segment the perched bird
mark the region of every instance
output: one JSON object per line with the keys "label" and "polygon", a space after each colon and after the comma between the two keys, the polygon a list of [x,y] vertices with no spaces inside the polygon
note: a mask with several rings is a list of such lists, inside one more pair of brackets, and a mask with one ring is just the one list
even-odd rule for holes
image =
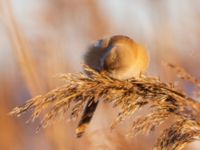
{"label": "perched bird", "polygon": [[[84,57],[84,63],[90,67],[91,68],[99,72],[103,72],[107,74],[109,76],[116,79],[120,80],[124,80],[128,79],[132,77],[139,77],[140,74],[145,72],[147,69],[149,60],[148,53],[144,47],[128,37],[123,35],[116,35],[109,38],[101,39],[99,40],[89,48]],[[81,137],[88,125],[92,118],[98,104],[98,101],[94,101],[93,97],[87,103],[80,121],[77,128],[76,129],[76,133],[77,137]]]}

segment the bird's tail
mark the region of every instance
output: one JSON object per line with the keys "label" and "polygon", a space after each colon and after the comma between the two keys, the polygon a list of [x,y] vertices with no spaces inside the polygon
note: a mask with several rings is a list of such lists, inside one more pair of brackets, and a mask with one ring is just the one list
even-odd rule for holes
{"label": "bird's tail", "polygon": [[77,137],[81,137],[84,133],[91,120],[96,109],[99,101],[94,101],[94,98],[91,98],[87,103],[83,113],[80,121],[79,122],[78,127],[76,129],[76,135]]}

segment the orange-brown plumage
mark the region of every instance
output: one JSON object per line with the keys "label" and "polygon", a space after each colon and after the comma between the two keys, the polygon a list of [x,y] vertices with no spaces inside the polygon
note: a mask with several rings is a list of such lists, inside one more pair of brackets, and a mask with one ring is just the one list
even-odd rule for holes
{"label": "orange-brown plumage", "polygon": [[[116,78],[114,79],[124,80],[128,79],[132,77],[139,77],[140,74],[145,72],[147,69],[149,60],[148,53],[144,47],[128,37],[123,35],[116,35],[109,38],[102,39],[97,41],[98,42],[93,45],[92,45],[86,53],[84,59],[85,64],[97,71],[106,73],[111,77]],[[86,105],[85,110],[83,113],[82,117],[76,130],[76,134],[80,137],[84,132],[89,122],[90,122],[94,112],[95,111],[98,104],[98,102],[92,101],[92,98]]]}

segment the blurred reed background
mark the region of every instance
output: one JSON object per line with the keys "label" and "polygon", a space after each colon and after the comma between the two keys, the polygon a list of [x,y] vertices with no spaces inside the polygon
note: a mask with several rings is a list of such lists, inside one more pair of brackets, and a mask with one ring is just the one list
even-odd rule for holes
{"label": "blurred reed background", "polygon": [[[72,122],[58,121],[53,125],[41,130],[38,134],[34,134],[39,122],[24,124],[31,114],[28,114],[20,118],[13,118],[8,116],[8,113],[13,107],[21,104],[31,97],[44,93],[62,83],[55,76],[55,74],[81,71],[82,56],[87,48],[88,45],[97,39],[115,34],[124,34],[131,37],[149,49],[151,60],[148,74],[158,76],[164,81],[171,82],[176,80],[175,73],[166,68],[162,63],[164,61],[170,62],[184,67],[189,72],[200,79],[199,69],[200,59],[200,0],[150,0],[128,0],[124,1],[118,0],[0,0],[0,150],[68,150],[90,149],[127,150],[147,150],[153,143],[156,135],[154,132],[149,136],[139,136],[136,138],[126,138],[126,122],[113,131],[108,130],[115,111],[107,104],[103,104],[99,107],[87,133],[80,139],[76,139],[74,131],[78,122]],[[182,83],[188,93],[191,93],[193,87],[187,83]],[[198,149],[198,142],[189,145],[186,149]]]}

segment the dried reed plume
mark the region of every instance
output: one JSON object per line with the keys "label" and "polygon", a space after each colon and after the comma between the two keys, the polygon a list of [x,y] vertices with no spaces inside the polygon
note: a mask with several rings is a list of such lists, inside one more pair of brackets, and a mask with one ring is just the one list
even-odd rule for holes
{"label": "dried reed plume", "polygon": [[95,101],[99,100],[110,103],[115,107],[120,108],[120,112],[112,124],[112,129],[119,123],[132,115],[137,111],[147,105],[149,110],[147,115],[140,116],[139,118],[134,119],[129,134],[135,136],[140,133],[148,134],[168,119],[172,117],[174,118],[173,124],[163,131],[163,132],[159,137],[154,147],[157,150],[170,150],[181,149],[188,143],[200,138],[200,122],[199,118],[200,104],[193,99],[187,96],[182,92],[178,91],[170,84],[163,83],[158,79],[141,75],[138,79],[134,78],[124,81],[114,79],[104,74],[101,74],[85,66],[84,69],[92,75],[89,77],[82,73],[72,74],[68,74],[60,76],[67,82],[63,86],[48,92],[47,94],[38,96],[28,101],[23,106],[14,108],[10,114],[19,116],[24,112],[33,109],[32,118],[33,121],[41,115],[44,117],[41,122],[41,126],[45,127],[54,121],[59,116],[67,116],[66,114],[71,107],[71,117],[76,119],[83,110],[85,104],[92,99]]}

